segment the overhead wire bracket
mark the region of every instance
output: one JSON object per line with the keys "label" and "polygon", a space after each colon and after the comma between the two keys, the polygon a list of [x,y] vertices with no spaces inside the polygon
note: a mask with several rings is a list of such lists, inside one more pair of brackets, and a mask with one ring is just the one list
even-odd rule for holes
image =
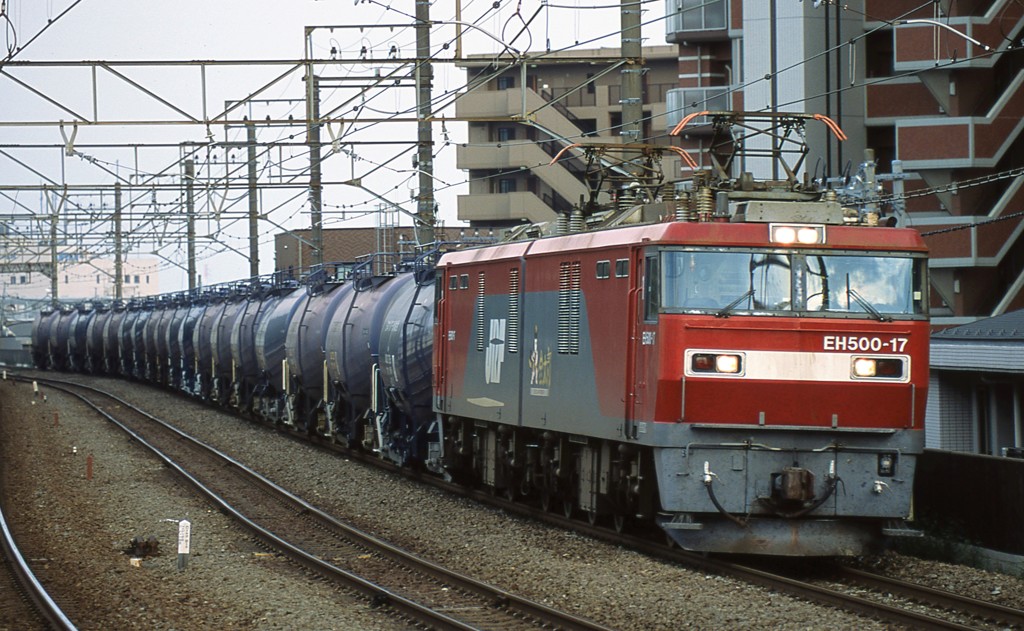
{"label": "overhead wire bracket", "polygon": [[74,148],[74,142],[78,132],[77,120],[72,122],[73,128],[69,139],[64,127],[64,121],[60,120],[59,129],[65,145],[65,155],[71,157],[77,154]]}

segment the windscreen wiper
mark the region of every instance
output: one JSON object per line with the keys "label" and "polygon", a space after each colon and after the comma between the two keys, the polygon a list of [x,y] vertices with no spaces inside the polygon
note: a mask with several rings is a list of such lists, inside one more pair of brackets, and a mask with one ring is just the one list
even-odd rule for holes
{"label": "windscreen wiper", "polygon": [[848,296],[852,297],[857,303],[859,305],[881,322],[891,322],[892,318],[881,314],[875,307],[852,288],[848,287],[847,290]]}
{"label": "windscreen wiper", "polygon": [[731,311],[744,300],[754,295],[755,291],[754,289],[750,289],[742,295],[720,310],[715,315],[716,317],[723,318],[729,316]]}

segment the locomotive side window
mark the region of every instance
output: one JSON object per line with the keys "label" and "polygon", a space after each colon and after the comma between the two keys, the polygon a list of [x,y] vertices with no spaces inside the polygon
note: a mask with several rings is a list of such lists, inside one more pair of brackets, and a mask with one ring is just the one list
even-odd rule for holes
{"label": "locomotive side window", "polygon": [[459,288],[464,290],[469,288],[469,274],[462,274],[459,279]]}
{"label": "locomotive side window", "polygon": [[602,261],[598,261],[596,265],[596,278],[601,279],[605,279],[610,278],[611,263],[607,259]]}
{"label": "locomotive side window", "polygon": [[454,275],[449,277],[449,284],[448,288],[451,290],[458,290],[458,277]]}
{"label": "locomotive side window", "polygon": [[629,278],[629,259],[617,259],[615,265],[615,274],[616,278]]}
{"label": "locomotive side window", "polygon": [[659,258],[656,256],[648,256],[645,260],[644,297],[644,314],[645,320],[650,321],[656,320],[661,299],[661,280],[659,272]]}

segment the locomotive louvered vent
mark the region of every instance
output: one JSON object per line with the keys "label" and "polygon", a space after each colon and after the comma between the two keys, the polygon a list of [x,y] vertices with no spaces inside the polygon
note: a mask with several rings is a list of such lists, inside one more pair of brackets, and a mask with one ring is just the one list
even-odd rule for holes
{"label": "locomotive louvered vent", "polygon": [[580,286],[580,265],[579,261],[560,263],[559,305],[558,310],[558,352],[564,354],[578,354],[579,350],[580,310],[581,305]]}
{"label": "locomotive louvered vent", "polygon": [[486,344],[485,335],[484,308],[485,284],[485,274],[481,271],[478,275],[478,296],[476,304],[476,335],[477,343],[476,347],[479,352],[484,352]]}
{"label": "locomotive louvered vent", "polygon": [[520,304],[520,280],[518,268],[511,268],[509,274],[509,301],[507,333],[507,348],[509,353],[517,353],[519,349],[520,329],[519,314]]}

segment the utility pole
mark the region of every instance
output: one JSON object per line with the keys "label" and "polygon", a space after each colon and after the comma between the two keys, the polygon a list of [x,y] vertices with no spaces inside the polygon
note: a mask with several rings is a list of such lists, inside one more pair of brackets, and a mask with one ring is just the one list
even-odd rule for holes
{"label": "utility pole", "polygon": [[250,121],[246,122],[248,150],[248,181],[249,187],[248,191],[249,205],[249,249],[250,277],[256,278],[259,274],[258,211],[256,153],[256,132],[254,123]]}
{"label": "utility pole", "polygon": [[123,263],[122,240],[122,201],[121,186],[119,182],[115,182],[114,198],[115,196],[114,221],[114,296],[115,300],[121,300],[123,297]]}
{"label": "utility pole", "polygon": [[193,159],[189,158],[185,160],[186,200],[187,234],[187,271],[189,288],[190,292],[196,288],[196,260],[195,237],[195,218],[194,195],[195,168]]}
{"label": "utility pole", "polygon": [[[842,15],[845,11],[840,11],[838,5],[834,13],[836,41],[835,60],[836,108],[836,122],[838,126],[842,127],[843,121],[843,110],[842,103],[843,99],[842,82],[841,50],[842,34]],[[843,142],[837,142],[837,159],[836,166],[840,171],[843,167]],[[848,78],[852,82],[855,78],[852,76]],[[850,54],[854,54],[852,44]],[[934,6],[938,8],[938,3]],[[827,57],[825,62],[828,63]]]}
{"label": "utility pole", "polygon": [[417,110],[417,164],[419,189],[416,219],[418,225],[416,231],[420,245],[433,243],[435,239],[435,203],[433,187],[433,155],[431,94],[432,90],[432,70],[430,46],[430,35],[429,0],[416,0],[415,8],[417,53],[416,58]]}
{"label": "utility pole", "polygon": [[[777,0],[770,0],[769,18],[770,36],[770,72],[771,76],[770,87],[771,111],[773,115],[778,114],[778,88],[777,33]],[[779,180],[779,158],[781,154],[780,140],[772,134],[772,180]]]}
{"label": "utility pole", "polygon": [[622,126],[620,134],[626,143],[635,143],[640,141],[642,129],[643,108],[642,79],[644,72],[642,54],[641,21],[641,3],[637,0],[621,0],[620,18],[621,30],[621,55],[627,62],[626,67],[621,71],[622,79],[622,97],[620,103],[622,107]]}
{"label": "utility pole", "polygon": [[313,67],[311,63],[307,67],[306,81],[307,85],[307,142],[310,154],[310,174],[309,197],[311,216],[311,238],[313,253],[313,265],[321,266],[323,262],[322,211],[321,138],[321,129],[319,103],[319,78],[312,73]]}
{"label": "utility pole", "polygon": [[55,204],[51,199],[50,203],[52,211],[50,225],[50,240],[51,302],[54,307],[59,303],[58,287],[57,247],[57,224],[59,216],[59,206]]}
{"label": "utility pole", "polygon": [[[825,95],[825,116],[832,120],[832,92],[831,69],[831,54],[827,52],[831,49],[830,18],[830,3],[824,2],[824,50],[826,51],[824,67]],[[836,175],[833,171],[832,134],[826,132],[825,137],[825,154],[826,158],[825,171],[825,179],[830,178]]]}

